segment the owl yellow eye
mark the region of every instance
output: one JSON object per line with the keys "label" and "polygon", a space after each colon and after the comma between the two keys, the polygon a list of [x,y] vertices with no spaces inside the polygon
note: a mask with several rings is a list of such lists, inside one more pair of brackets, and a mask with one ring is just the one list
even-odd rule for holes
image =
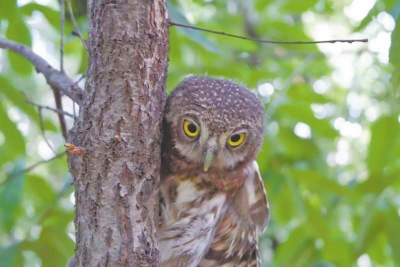
{"label": "owl yellow eye", "polygon": [[197,125],[191,121],[187,120],[185,120],[183,125],[183,129],[186,135],[192,138],[197,137],[199,133],[199,129],[198,125]]}
{"label": "owl yellow eye", "polygon": [[228,144],[232,147],[237,147],[243,143],[245,139],[246,135],[245,133],[238,133],[231,135],[228,140]]}

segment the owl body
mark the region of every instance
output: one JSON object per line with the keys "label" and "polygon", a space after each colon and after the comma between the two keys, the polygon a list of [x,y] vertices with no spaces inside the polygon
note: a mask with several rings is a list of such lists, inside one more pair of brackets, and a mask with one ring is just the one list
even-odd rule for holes
{"label": "owl body", "polygon": [[258,236],[266,227],[269,212],[263,183],[255,159],[262,142],[264,126],[263,106],[255,96],[245,88],[233,82],[205,77],[191,77],[184,80],[173,92],[167,101],[164,129],[161,187],[161,209],[160,238],[161,266],[199,266],[203,267],[214,266],[260,266],[258,251]]}

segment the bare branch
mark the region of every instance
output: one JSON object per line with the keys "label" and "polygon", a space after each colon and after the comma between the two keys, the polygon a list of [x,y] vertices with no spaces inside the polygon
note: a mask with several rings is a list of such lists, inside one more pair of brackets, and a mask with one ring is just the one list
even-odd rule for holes
{"label": "bare branch", "polygon": [[86,73],[83,73],[79,79],[75,82],[77,84],[83,80],[86,76]]}
{"label": "bare branch", "polygon": [[[54,88],[51,89],[53,89],[53,93],[56,106],[57,109],[59,110],[63,110],[61,95],[60,91]],[[62,134],[65,140],[67,140],[67,128],[65,119],[63,114],[59,113],[58,112],[58,116],[61,128]]]}
{"label": "bare branch", "polygon": [[[72,102],[73,108],[73,113],[74,123],[75,123],[77,118],[76,111],[76,104],[73,100]],[[86,72],[81,75],[81,76],[75,83],[77,86],[86,76]]]}
{"label": "bare branch", "polygon": [[44,140],[48,146],[53,152],[55,155],[56,153],[54,149],[48,140],[45,134],[44,124],[42,114],[42,109],[43,108],[39,107],[38,108],[39,119],[41,132],[44,139]]}
{"label": "bare branch", "polygon": [[61,14],[60,33],[60,70],[63,74],[64,72],[64,60],[63,62],[64,56],[64,34],[65,16],[65,0],[61,0],[60,2]]}
{"label": "bare branch", "polygon": [[76,113],[76,108],[75,104],[77,103],[74,102],[72,103],[73,107],[73,113],[74,123],[75,123],[77,118]]}
{"label": "bare branch", "polygon": [[48,84],[53,88],[59,90],[66,95],[79,104],[81,104],[83,95],[83,90],[78,86],[66,75],[50,66],[43,58],[36,54],[28,47],[22,44],[0,37],[0,48],[3,48],[14,51],[27,59],[35,66],[36,70],[44,75]]}
{"label": "bare branch", "polygon": [[66,0],[69,10],[70,16],[75,28],[73,32],[72,32],[75,36],[79,37],[86,50],[88,50],[88,46],[86,41],[83,37],[81,33],[78,25],[74,15],[72,7],[71,2],[70,0]]}
{"label": "bare branch", "polygon": [[334,40],[312,41],[281,41],[267,40],[248,37],[227,33],[223,31],[216,31],[198,27],[174,22],[170,20],[168,22],[170,26],[175,26],[197,30],[211,33],[230,37],[247,40],[253,41],[261,43],[276,44],[281,44],[285,45],[290,44],[294,44],[298,45],[305,44],[331,43],[341,42],[343,43],[347,43],[360,42],[367,43],[369,39],[360,39],[338,40]]}
{"label": "bare branch", "polygon": [[29,100],[25,97],[25,101],[29,104],[33,105],[39,108],[50,110],[56,113],[65,115],[75,119],[77,118],[72,114],[63,110],[61,110],[47,106],[35,103]]}
{"label": "bare branch", "polygon": [[65,150],[64,152],[62,152],[49,159],[40,161],[26,168],[6,175],[6,179],[2,182],[1,181],[0,186],[2,186],[6,184],[8,182],[15,177],[16,177],[25,173],[27,173],[34,169],[35,168],[43,164],[53,161],[53,160],[61,157],[66,154]]}

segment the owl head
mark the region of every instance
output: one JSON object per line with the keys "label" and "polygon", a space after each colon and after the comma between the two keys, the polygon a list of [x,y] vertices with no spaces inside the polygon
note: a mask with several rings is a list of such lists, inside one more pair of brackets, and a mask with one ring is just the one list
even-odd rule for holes
{"label": "owl head", "polygon": [[170,143],[178,158],[183,160],[183,164],[192,169],[200,168],[203,172],[232,170],[255,159],[262,143],[264,130],[264,106],[256,96],[245,87],[228,80],[194,76],[185,79],[172,93],[167,99],[165,125],[168,140],[163,140]]}

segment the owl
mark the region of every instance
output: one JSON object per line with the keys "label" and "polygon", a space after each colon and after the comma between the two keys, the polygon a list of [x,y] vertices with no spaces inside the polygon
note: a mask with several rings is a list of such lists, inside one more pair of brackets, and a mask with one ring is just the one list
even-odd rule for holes
{"label": "owl", "polygon": [[230,81],[205,77],[188,77],[168,96],[164,121],[164,135],[162,151],[160,221],[159,236],[162,267],[183,266],[193,267],[230,266],[234,267],[261,266],[258,248],[258,235],[265,230],[269,215],[269,208],[263,183],[255,159],[263,141],[264,125],[264,107],[260,100],[245,87]]}

